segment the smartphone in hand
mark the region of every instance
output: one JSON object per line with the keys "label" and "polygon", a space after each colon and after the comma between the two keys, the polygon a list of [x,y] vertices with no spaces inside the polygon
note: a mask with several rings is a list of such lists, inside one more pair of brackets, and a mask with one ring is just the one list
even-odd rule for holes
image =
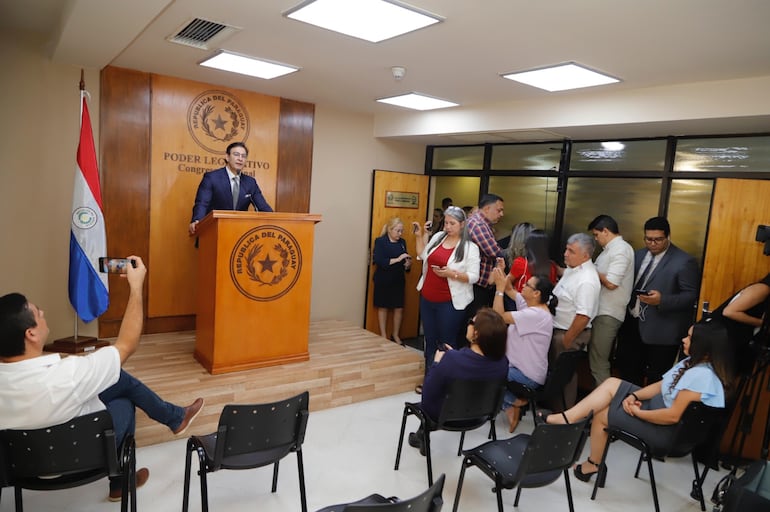
{"label": "smartphone in hand", "polygon": [[651,293],[647,290],[643,289],[635,289],[634,292],[635,295],[648,295]]}
{"label": "smartphone in hand", "polygon": [[130,265],[136,268],[135,261],[124,258],[100,257],[99,260],[99,268],[102,273],[126,274],[128,265]]}

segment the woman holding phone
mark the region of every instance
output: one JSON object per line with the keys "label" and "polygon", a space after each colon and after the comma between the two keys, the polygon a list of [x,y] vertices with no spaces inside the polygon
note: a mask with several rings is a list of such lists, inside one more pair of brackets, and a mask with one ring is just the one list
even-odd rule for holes
{"label": "woman holding phone", "polygon": [[374,240],[373,261],[376,266],[373,279],[374,285],[373,302],[378,312],[378,319],[381,336],[387,339],[387,318],[389,309],[393,311],[393,324],[391,340],[403,345],[400,335],[400,328],[403,316],[405,281],[405,272],[409,271],[411,266],[411,256],[407,253],[406,243],[402,236],[404,225],[400,218],[394,217],[382,228],[381,236]]}
{"label": "woman holding phone", "polygon": [[[473,301],[473,284],[479,280],[480,261],[479,248],[469,239],[466,228],[466,215],[460,207],[450,206],[444,211],[444,229],[430,237],[428,222],[422,228],[417,222],[412,223],[415,236],[418,256],[424,263],[421,277],[416,288],[420,291],[420,303],[425,341],[425,373],[433,362],[438,345],[445,343],[453,347],[465,315],[464,310]],[[421,393],[422,387],[418,385],[416,392]]]}

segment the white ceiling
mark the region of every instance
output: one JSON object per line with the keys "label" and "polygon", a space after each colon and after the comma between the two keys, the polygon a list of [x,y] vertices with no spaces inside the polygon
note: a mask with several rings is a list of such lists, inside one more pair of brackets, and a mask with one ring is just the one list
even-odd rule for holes
{"label": "white ceiling", "polygon": [[[2,29],[37,33],[47,41],[46,55],[57,62],[98,69],[111,65],[254,91],[375,116],[375,135],[420,142],[447,144],[570,138],[595,138],[768,131],[770,127],[770,95],[755,89],[770,83],[770,0],[413,0],[409,3],[445,18],[442,23],[376,44],[334,33],[285,18],[282,13],[298,4],[298,0],[0,0],[0,25]],[[169,43],[165,40],[194,16],[243,28],[217,47],[302,67],[299,72],[269,81],[203,68],[196,64],[214,52]],[[498,74],[572,60],[623,79],[620,84],[560,93],[548,93],[501,78]],[[415,91],[461,103],[461,107],[437,113],[413,113],[374,102],[376,98]],[[666,108],[643,108],[624,114],[639,98],[649,98]],[[391,66],[405,66],[407,75],[399,82],[392,77]],[[753,93],[764,99],[756,103]]]}

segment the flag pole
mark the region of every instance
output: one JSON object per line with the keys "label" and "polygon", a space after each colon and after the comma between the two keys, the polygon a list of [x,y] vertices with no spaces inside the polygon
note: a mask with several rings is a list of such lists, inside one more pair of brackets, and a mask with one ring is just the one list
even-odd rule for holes
{"label": "flag pole", "polygon": [[[89,352],[94,350],[99,347],[108,345],[110,343],[92,336],[79,336],[79,317],[77,309],[74,310],[74,336],[55,340],[50,344],[45,346],[45,350],[51,352],[78,353]],[[81,141],[83,136],[83,112],[84,108],[83,101],[85,89],[84,73],[84,69],[81,68],[79,87],[80,92],[79,97],[80,110],[79,114],[80,124],[79,128]],[[90,134],[90,123],[87,128]],[[70,270],[70,279],[72,278],[71,269]],[[81,150],[79,146],[78,153]]]}

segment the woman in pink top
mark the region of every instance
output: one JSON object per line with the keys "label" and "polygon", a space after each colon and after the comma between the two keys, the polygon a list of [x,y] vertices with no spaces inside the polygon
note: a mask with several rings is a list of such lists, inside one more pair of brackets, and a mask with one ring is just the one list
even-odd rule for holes
{"label": "woman in pink top", "polygon": [[[553,316],[558,300],[552,293],[554,286],[547,275],[541,274],[530,277],[519,294],[512,286],[503,270],[502,263],[498,263],[491,276],[496,288],[493,309],[502,316],[508,326],[506,353],[509,362],[508,379],[536,389],[544,384],[548,368],[548,355],[553,329]],[[510,423],[510,432],[514,431],[520,419],[521,408],[528,403],[507,391],[504,399],[503,408]],[[502,298],[506,294],[516,302],[517,311],[505,311]]]}

